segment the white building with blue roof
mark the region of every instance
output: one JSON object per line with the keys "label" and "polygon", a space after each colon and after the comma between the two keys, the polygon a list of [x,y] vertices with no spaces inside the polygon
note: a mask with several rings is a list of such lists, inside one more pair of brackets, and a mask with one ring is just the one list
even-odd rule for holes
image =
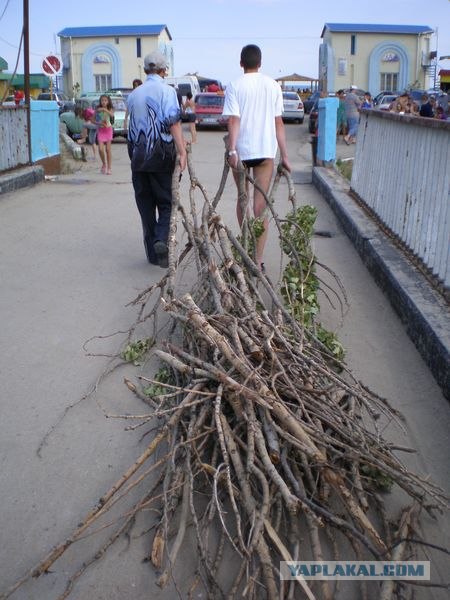
{"label": "white building with blue roof", "polygon": [[345,89],[353,85],[368,91],[374,96],[384,90],[401,91],[408,88],[428,89],[433,63],[433,56],[430,49],[431,39],[434,31],[430,26],[416,25],[400,25],[325,23],[321,36],[323,41],[319,49],[319,88],[329,92],[335,92],[340,89]]}
{"label": "white building with blue roof", "polygon": [[58,33],[60,39],[63,68],[63,79],[64,91],[71,96],[76,89],[83,93],[106,91],[110,89],[131,88],[133,79],[144,79],[144,56],[157,49],[165,55],[170,66],[169,73],[173,72],[173,55],[172,38],[166,24],[157,25],[140,25],[73,27],[66,28]]}

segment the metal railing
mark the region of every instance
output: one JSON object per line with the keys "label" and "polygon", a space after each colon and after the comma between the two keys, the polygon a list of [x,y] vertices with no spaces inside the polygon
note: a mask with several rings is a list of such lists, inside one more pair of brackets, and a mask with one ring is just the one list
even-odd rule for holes
{"label": "metal railing", "polygon": [[450,288],[450,122],[405,115],[394,114],[375,110],[361,112],[351,183],[351,190],[370,210],[411,254],[421,262],[447,292]]}

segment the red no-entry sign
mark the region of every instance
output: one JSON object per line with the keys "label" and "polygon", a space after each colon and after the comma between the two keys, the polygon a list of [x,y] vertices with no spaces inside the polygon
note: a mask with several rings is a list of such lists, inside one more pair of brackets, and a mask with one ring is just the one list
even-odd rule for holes
{"label": "red no-entry sign", "polygon": [[43,60],[42,65],[43,72],[49,75],[56,75],[61,69],[61,60],[57,56],[53,55],[49,55]]}

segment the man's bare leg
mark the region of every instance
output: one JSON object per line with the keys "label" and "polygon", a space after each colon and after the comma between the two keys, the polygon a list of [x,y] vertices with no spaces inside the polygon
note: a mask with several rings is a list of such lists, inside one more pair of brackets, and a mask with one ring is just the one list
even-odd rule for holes
{"label": "man's bare leg", "polygon": [[[255,182],[265,193],[267,195],[269,190],[273,172],[274,163],[274,159],[265,159],[260,165],[253,167],[253,175]],[[263,262],[263,258],[264,250],[268,235],[268,230],[269,220],[267,216],[263,220],[264,230],[260,237],[256,240],[255,261],[259,268]],[[261,217],[263,214],[267,204],[264,195],[255,186],[254,191],[254,198],[253,207],[255,219]]]}
{"label": "man's bare leg", "polygon": [[[267,194],[270,187],[273,171],[273,167],[274,163],[273,159],[265,159],[261,164],[253,168],[253,178],[260,188]],[[259,268],[263,260],[263,255],[268,233],[268,228],[269,218],[263,219],[264,230],[260,237],[256,240],[255,261]],[[254,187],[253,208],[253,213],[255,218],[260,218],[266,207],[266,200],[263,194]],[[241,175],[239,171],[233,171],[233,175],[238,191],[238,196],[236,208],[237,219],[241,228],[244,216],[242,208],[242,204],[239,199],[240,188],[239,179]],[[248,199],[249,193],[249,184],[246,179],[245,188]],[[250,217],[249,210],[247,216]]]}

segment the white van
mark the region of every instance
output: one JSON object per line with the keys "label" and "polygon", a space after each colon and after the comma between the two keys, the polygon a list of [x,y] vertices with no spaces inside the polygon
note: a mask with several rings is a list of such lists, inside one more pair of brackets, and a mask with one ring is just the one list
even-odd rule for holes
{"label": "white van", "polygon": [[184,76],[176,77],[164,77],[165,82],[172,86],[176,88],[178,92],[182,97],[184,102],[186,99],[186,95],[190,91],[194,100],[197,94],[201,92],[200,86],[197,77],[189,75]]}

